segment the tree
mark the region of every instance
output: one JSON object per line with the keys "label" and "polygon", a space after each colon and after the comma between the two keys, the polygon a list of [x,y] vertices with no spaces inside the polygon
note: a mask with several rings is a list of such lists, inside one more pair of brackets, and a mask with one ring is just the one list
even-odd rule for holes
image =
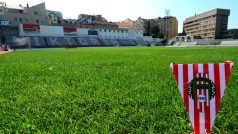
{"label": "tree", "polygon": [[6,38],[4,34],[2,35],[1,36],[1,40],[2,44],[5,44],[6,42]]}
{"label": "tree", "polygon": [[184,29],[182,33],[178,33],[178,36],[186,36],[187,35],[185,31],[184,32]]}
{"label": "tree", "polygon": [[160,38],[164,38],[164,34],[163,33],[159,33],[158,37]]}
{"label": "tree", "polygon": [[188,35],[187,34],[183,28],[183,30],[182,35],[184,36]]}
{"label": "tree", "polygon": [[157,26],[153,26],[150,34],[153,38],[157,38],[159,34],[159,27]]}

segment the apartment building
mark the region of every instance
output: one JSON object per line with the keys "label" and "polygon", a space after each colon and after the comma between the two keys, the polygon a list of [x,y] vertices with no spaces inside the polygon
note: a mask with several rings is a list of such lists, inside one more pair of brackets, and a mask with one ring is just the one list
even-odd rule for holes
{"label": "apartment building", "polygon": [[82,28],[97,27],[103,27],[114,28],[118,28],[118,25],[115,23],[110,21],[109,23],[108,20],[105,18],[101,16],[103,15],[91,15],[85,14],[81,14],[78,16],[78,20],[76,21],[75,22],[75,26],[78,27]]}
{"label": "apartment building", "polygon": [[153,28],[158,27],[158,18],[150,19],[145,19],[140,17],[135,21],[134,21],[133,25],[135,29],[143,29],[144,35],[150,35],[152,31]]}
{"label": "apartment building", "polygon": [[20,4],[21,5],[8,5],[8,4],[4,2],[0,2],[0,18],[1,18],[10,22],[11,26],[19,26],[17,25],[24,23],[38,24],[42,24],[46,25],[49,24],[49,19],[46,8],[45,7],[45,3],[43,3],[30,7],[29,6],[27,3],[25,7],[24,6]]}
{"label": "apartment building", "polygon": [[165,35],[165,37],[169,39],[175,37],[178,33],[178,22],[176,17],[168,16],[163,17],[165,18],[159,18],[158,21],[159,32]]}
{"label": "apartment building", "polygon": [[8,4],[4,2],[0,2],[0,18],[1,20],[5,20],[5,22],[9,22],[11,26],[17,26],[20,24],[36,24],[47,25],[58,24],[62,19],[63,21],[63,16],[61,12],[57,11],[47,10],[46,9],[45,3],[41,3],[30,7],[29,6],[27,3],[25,7],[21,4],[17,5]]}
{"label": "apartment building", "polygon": [[221,35],[227,31],[228,22],[228,18],[230,14],[230,10],[226,9],[214,9],[200,14],[196,14],[193,16],[185,19],[185,20],[183,23],[183,28],[187,35],[192,36],[196,39],[196,38],[203,39],[220,39],[224,37]]}

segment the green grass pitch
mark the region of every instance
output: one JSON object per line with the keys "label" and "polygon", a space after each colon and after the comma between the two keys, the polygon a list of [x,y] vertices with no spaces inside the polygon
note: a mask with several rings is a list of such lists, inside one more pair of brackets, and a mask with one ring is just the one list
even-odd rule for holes
{"label": "green grass pitch", "polygon": [[180,63],[218,63],[230,60],[234,61],[234,66],[222,105],[213,129],[213,133],[238,133],[238,47],[131,47],[124,47],[120,48],[93,48],[69,49],[18,51],[4,55],[0,55],[0,133],[90,133],[191,133],[192,129],[188,118],[182,103],[182,100],[169,66],[171,62]]}

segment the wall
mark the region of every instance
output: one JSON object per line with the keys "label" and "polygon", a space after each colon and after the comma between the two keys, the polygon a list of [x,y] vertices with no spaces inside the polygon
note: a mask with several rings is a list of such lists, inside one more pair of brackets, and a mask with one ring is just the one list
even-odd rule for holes
{"label": "wall", "polygon": [[64,34],[63,27],[59,26],[48,26],[40,25],[40,28],[41,36],[53,36],[60,37],[64,37]]}
{"label": "wall", "polygon": [[63,28],[62,26],[50,26],[40,25],[40,33],[29,33],[24,31],[23,28],[23,24],[20,24],[19,27],[19,35],[22,36],[49,36],[60,37],[64,37],[64,33]]}
{"label": "wall", "polygon": [[119,29],[103,28],[98,28],[97,31],[98,31],[98,35],[100,38],[115,39],[129,39],[128,32],[128,30],[127,29],[123,29],[117,28]]}
{"label": "wall", "polygon": [[129,29],[128,31],[128,35],[130,39],[132,39],[143,40],[143,30],[133,29]]}
{"label": "wall", "polygon": [[83,37],[88,37],[88,32],[89,28],[77,28],[77,30],[78,36]]}

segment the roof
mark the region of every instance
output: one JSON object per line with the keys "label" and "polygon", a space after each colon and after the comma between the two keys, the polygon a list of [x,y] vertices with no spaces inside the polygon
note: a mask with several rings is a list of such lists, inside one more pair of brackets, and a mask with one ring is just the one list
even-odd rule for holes
{"label": "roof", "polygon": [[225,9],[218,8],[214,9],[207,11],[197,14],[196,14],[193,16],[187,18],[186,17],[184,22],[196,20],[198,18],[203,18],[205,16],[209,16],[213,14],[215,15],[215,14],[230,15],[230,10],[229,9]]}
{"label": "roof", "polygon": [[6,8],[15,9],[23,10],[24,8],[21,4],[17,5],[18,4],[6,4]]}

